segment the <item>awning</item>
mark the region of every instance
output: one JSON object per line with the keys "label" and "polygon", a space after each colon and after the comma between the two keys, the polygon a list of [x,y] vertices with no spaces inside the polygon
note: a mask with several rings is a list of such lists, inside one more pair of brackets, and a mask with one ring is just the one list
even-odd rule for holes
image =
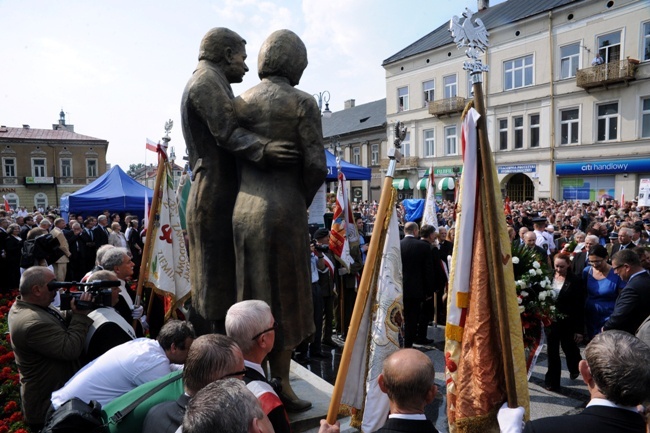
{"label": "awning", "polygon": [[424,177],[417,182],[416,187],[418,189],[423,190],[427,189],[428,181],[428,177]]}
{"label": "awning", "polygon": [[394,188],[398,189],[399,190],[407,190],[411,189],[411,187],[408,179],[406,178],[395,178],[392,183]]}
{"label": "awning", "polygon": [[454,190],[455,188],[455,182],[454,178],[448,177],[446,177],[441,179],[438,183],[438,189],[441,190]]}

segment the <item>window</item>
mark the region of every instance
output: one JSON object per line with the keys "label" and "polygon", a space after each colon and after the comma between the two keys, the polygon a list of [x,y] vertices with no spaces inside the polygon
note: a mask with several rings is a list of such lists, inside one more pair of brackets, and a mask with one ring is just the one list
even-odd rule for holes
{"label": "window", "polygon": [[529,55],[524,57],[504,62],[504,89],[509,90],[529,86],[533,84],[533,56]]}
{"label": "window", "polygon": [[423,82],[423,94],[424,92],[423,101],[423,107],[428,107],[429,103],[430,102],[434,101],[434,96],[435,84],[434,80],[429,80],[431,81],[427,81]]}
{"label": "window", "polygon": [[532,114],[529,116],[530,140],[530,148],[536,148],[540,146],[540,114]]}
{"label": "window", "polygon": [[97,159],[87,159],[86,162],[86,169],[87,167],[86,173],[87,177],[97,177],[98,174]]}
{"label": "window", "polygon": [[597,127],[598,128],[597,135],[597,141],[601,141],[616,140],[618,136],[618,102],[598,105],[597,114],[598,112]]}
{"label": "window", "polygon": [[360,165],[360,154],[361,148],[359,147],[354,147],[353,150],[353,164],[358,165]]}
{"label": "window", "polygon": [[523,148],[523,132],[524,128],[523,121],[523,116],[517,116],[513,117],[514,129],[514,148],[519,149]]}
{"label": "window", "polygon": [[67,178],[72,177],[72,159],[68,158],[64,158],[60,159],[60,177],[62,177]]}
{"label": "window", "polygon": [[5,177],[16,177],[16,162],[15,158],[3,158],[3,164],[4,168],[3,172]]}
{"label": "window", "polygon": [[35,177],[45,177],[46,175],[46,160],[43,158],[32,158],[32,176]]}
{"label": "window", "polygon": [[646,23],[644,24],[643,25],[643,42],[641,42],[641,46],[643,47],[643,54],[641,57],[645,60],[650,60],[650,23]]}
{"label": "window", "polygon": [[499,149],[502,150],[507,150],[508,148],[508,120],[506,119],[499,119]]}
{"label": "window", "polygon": [[431,157],[435,156],[435,151],[434,130],[432,129],[423,131],[424,144],[423,155],[425,157]]}
{"label": "window", "polygon": [[47,195],[43,193],[36,193],[34,197],[34,204],[39,210],[42,209],[46,209],[48,205],[48,202]]}
{"label": "window", "polygon": [[561,110],[560,118],[561,122],[561,140],[560,144],[564,145],[567,144],[576,144],[579,140],[579,127],[580,123],[579,116],[579,109],[571,109]]}
{"label": "window", "polygon": [[371,165],[379,165],[379,144],[372,144],[371,147]]}
{"label": "window", "polygon": [[457,80],[456,75],[451,75],[449,76],[443,77],[444,89],[444,99],[452,98],[457,96]]}
{"label": "window", "polygon": [[445,155],[457,155],[457,136],[456,125],[445,127]]}
{"label": "window", "polygon": [[620,60],[620,49],[621,35],[620,30],[619,32],[615,32],[598,37],[598,46],[599,52],[603,58],[604,62],[607,63],[616,61]]}
{"label": "window", "polygon": [[9,204],[10,208],[15,210],[18,209],[19,205],[19,197],[17,194],[13,193],[9,193],[5,195],[5,197]]}
{"label": "window", "polygon": [[405,111],[409,110],[409,100],[408,87],[397,88],[398,96],[398,109],[397,107],[398,112]]}
{"label": "window", "polygon": [[580,46],[579,42],[574,44],[568,45],[560,48],[561,62],[561,78],[564,79],[574,77],[576,76],[576,72],[579,67],[579,60]]}
{"label": "window", "polygon": [[411,156],[410,151],[410,132],[406,132],[405,138],[404,139],[402,143],[402,153],[405,158],[407,158]]}
{"label": "window", "polygon": [[642,123],[641,132],[641,137],[646,138],[650,137],[650,97],[642,98],[641,105],[642,110],[641,115],[641,125]]}

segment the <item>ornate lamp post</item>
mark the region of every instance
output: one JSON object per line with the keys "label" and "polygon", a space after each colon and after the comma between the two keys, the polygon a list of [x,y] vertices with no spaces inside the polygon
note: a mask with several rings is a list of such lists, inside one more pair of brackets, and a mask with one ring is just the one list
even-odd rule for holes
{"label": "ornate lamp post", "polygon": [[[313,95],[317,100],[319,109],[322,113],[322,116],[326,118],[330,118],[332,114],[329,108],[330,93],[326,90]],[[325,104],[325,108],[323,111],[323,102]]]}

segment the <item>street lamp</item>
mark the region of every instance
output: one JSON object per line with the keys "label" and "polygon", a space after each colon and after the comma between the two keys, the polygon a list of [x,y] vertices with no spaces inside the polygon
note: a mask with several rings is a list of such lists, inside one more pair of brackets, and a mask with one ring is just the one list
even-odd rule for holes
{"label": "street lamp", "polygon": [[[330,118],[332,114],[329,108],[330,93],[326,90],[313,95],[312,96],[316,98],[318,102],[319,111],[322,111],[322,116],[325,118]],[[323,111],[323,102],[325,104],[325,108]]]}

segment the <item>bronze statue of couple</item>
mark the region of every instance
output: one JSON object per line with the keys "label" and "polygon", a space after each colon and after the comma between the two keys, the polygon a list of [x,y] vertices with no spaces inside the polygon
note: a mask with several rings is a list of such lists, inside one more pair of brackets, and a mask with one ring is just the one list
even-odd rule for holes
{"label": "bronze statue of couple", "polygon": [[307,209],[326,176],[326,163],[323,149],[320,111],[313,96],[295,88],[307,64],[307,52],[304,44],[296,34],[288,30],[275,31],[263,44],[258,55],[258,72],[261,82],[238,97],[234,96],[230,83],[240,83],[247,71],[245,39],[227,28],[216,28],[209,31],[201,41],[198,65],[185,88],[182,99],[182,126],[193,176],[187,211],[192,291],[192,308],[190,319],[200,333],[223,332],[226,312],[231,305],[241,300],[261,299],[270,305],[279,327],[266,332],[276,332],[274,349],[269,359],[273,376],[282,378],[283,396],[289,403],[287,409],[304,410],[311,404],[298,398],[289,385],[289,366],[293,349],[314,332],[312,308],[309,240]]}

